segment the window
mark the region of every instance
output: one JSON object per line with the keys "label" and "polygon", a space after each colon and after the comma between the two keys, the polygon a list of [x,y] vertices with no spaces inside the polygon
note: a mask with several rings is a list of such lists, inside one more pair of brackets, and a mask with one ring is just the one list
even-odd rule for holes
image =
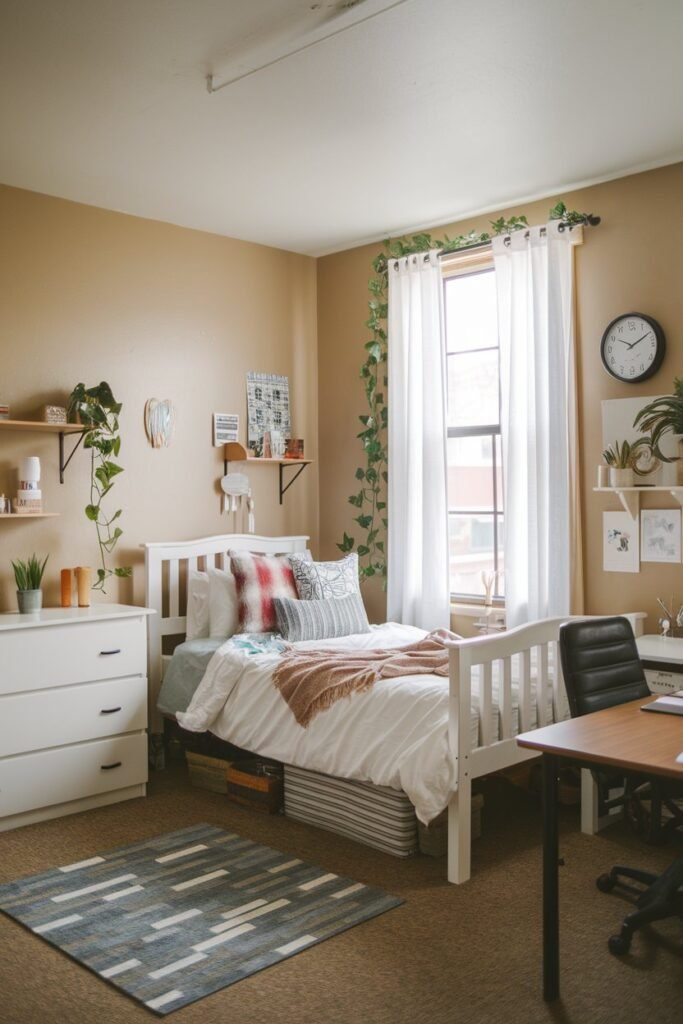
{"label": "window", "polygon": [[450,582],[452,596],[462,598],[482,598],[485,592],[481,573],[498,572],[493,597],[503,598],[503,500],[500,413],[500,388],[495,271],[491,265],[475,271],[456,271],[444,279],[448,385],[448,490]]}

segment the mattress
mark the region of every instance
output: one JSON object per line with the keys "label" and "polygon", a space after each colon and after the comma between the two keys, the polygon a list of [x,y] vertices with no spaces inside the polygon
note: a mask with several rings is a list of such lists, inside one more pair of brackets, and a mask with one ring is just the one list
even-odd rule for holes
{"label": "mattress", "polygon": [[156,706],[163,714],[174,715],[179,711],[184,711],[190,702],[205,673],[212,656],[224,641],[219,638],[203,638],[183,642],[176,647],[165,671]]}
{"label": "mattress", "polygon": [[342,835],[394,856],[405,857],[415,854],[418,848],[417,821],[414,808],[404,792],[364,782],[339,779],[320,773],[285,765],[284,774],[284,812],[287,817]]}

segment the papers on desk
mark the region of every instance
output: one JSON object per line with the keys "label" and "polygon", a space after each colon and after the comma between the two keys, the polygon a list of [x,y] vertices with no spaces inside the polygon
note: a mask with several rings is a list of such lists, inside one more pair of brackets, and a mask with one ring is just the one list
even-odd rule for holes
{"label": "papers on desk", "polygon": [[678,691],[669,695],[661,696],[651,703],[642,706],[641,710],[669,713],[683,716],[683,691]]}

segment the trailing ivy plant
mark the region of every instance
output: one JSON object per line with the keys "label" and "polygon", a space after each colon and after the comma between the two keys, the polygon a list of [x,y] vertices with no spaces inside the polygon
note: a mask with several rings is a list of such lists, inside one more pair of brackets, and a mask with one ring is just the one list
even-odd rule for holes
{"label": "trailing ivy plant", "polygon": [[90,503],[84,508],[87,519],[95,524],[100,552],[101,565],[98,569],[93,587],[105,593],[105,583],[112,576],[123,578],[131,576],[131,567],[108,568],[107,561],[123,532],[117,522],[123,512],[120,508],[108,517],[102,509],[102,502],[112,489],[115,479],[124,469],[113,460],[119,455],[121,445],[118,417],[122,407],[115,399],[109,385],[105,381],[96,386],[87,389],[81,382],[75,387],[69,399],[69,414],[72,419],[77,419],[86,428],[83,439],[83,447],[90,450],[91,464]]}
{"label": "trailing ivy plant", "polygon": [[[354,474],[359,488],[347,499],[357,512],[353,519],[362,534],[360,540],[344,531],[342,541],[336,545],[342,553],[358,552],[360,580],[378,576],[386,586],[386,536],[388,525],[386,487],[388,480],[388,457],[387,440],[388,410],[386,392],[388,385],[387,360],[388,268],[392,260],[434,249],[449,253],[490,242],[493,236],[508,234],[530,227],[526,216],[514,216],[508,219],[501,217],[491,222],[491,232],[473,232],[437,239],[425,232],[383,242],[383,248],[372,261],[373,276],[369,280],[369,316],[365,323],[371,336],[364,344],[365,358],[360,370],[369,411],[358,417],[363,428],[357,435],[363,447],[364,459]],[[592,215],[569,210],[561,200],[550,210],[549,219],[560,220],[567,226],[599,223],[599,219]]]}

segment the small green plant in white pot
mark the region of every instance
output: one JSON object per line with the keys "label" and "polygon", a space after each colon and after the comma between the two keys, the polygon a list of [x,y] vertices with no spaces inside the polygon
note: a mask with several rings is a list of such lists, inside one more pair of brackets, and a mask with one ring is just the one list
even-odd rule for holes
{"label": "small green plant in white pot", "polygon": [[637,467],[638,460],[645,450],[651,451],[651,444],[648,438],[640,438],[632,443],[626,440],[621,442],[616,441],[602,452],[602,458],[609,468],[609,486],[614,487],[629,487],[634,486],[635,474],[643,475]]}
{"label": "small green plant in white pot", "polygon": [[34,553],[27,561],[18,560],[12,562],[17,590],[17,597],[19,612],[23,614],[37,611],[42,608],[42,594],[41,585],[46,565],[49,555],[41,562]]}

